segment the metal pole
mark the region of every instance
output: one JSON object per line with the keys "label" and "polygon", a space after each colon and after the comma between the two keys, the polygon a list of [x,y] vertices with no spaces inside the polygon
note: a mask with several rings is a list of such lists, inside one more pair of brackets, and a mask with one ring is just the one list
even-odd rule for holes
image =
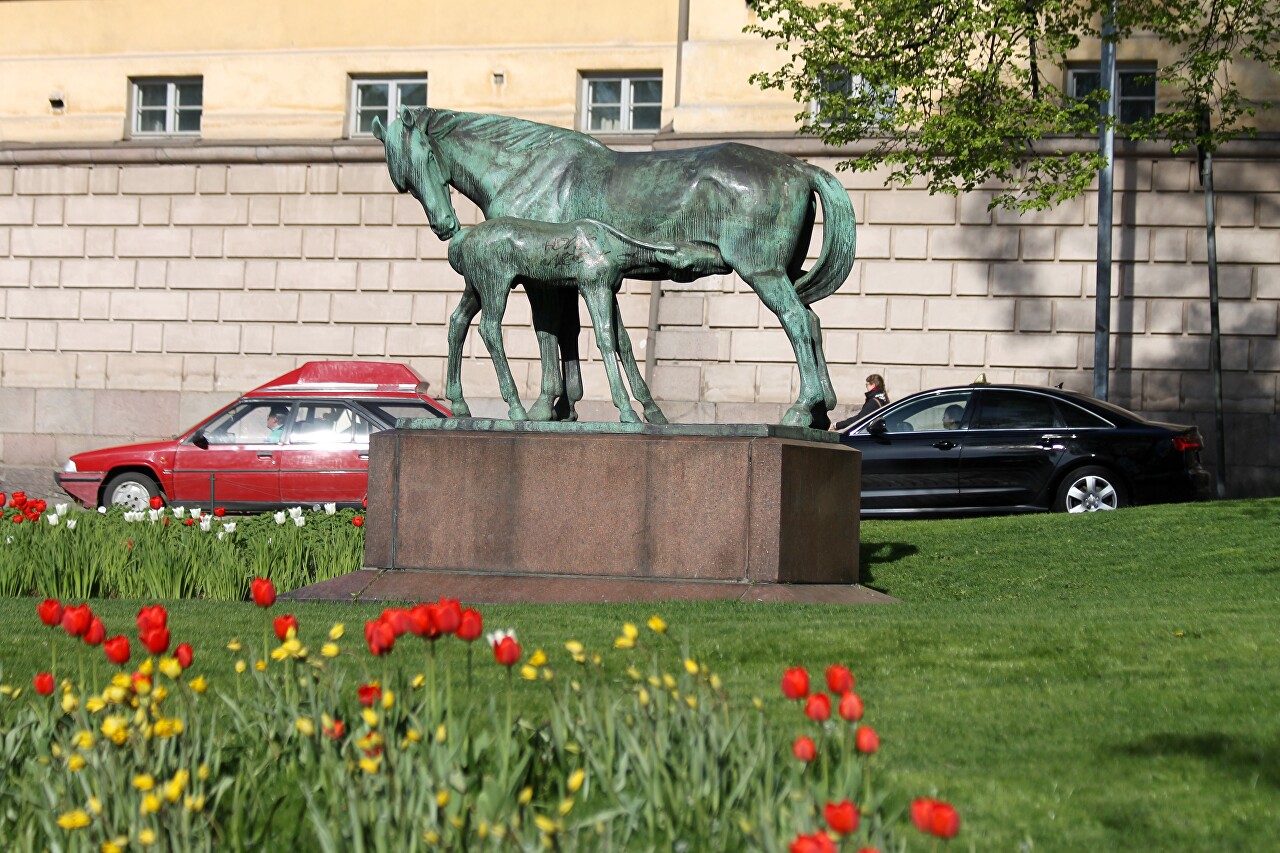
{"label": "metal pole", "polygon": [[1215,404],[1216,450],[1216,493],[1219,500],[1226,496],[1226,464],[1221,350],[1219,310],[1218,268],[1216,246],[1216,222],[1214,198],[1212,150],[1202,149],[1200,160],[1200,178],[1206,203],[1207,258],[1209,285],[1210,343],[1210,368],[1212,373]]}
{"label": "metal pole", "polygon": [[1093,394],[1098,399],[1107,400],[1109,391],[1109,352],[1112,267],[1114,124],[1116,113],[1116,70],[1114,34],[1115,0],[1111,4],[1103,24],[1101,53],[1100,84],[1108,93],[1100,123],[1100,152],[1104,160],[1098,179],[1098,207]]}

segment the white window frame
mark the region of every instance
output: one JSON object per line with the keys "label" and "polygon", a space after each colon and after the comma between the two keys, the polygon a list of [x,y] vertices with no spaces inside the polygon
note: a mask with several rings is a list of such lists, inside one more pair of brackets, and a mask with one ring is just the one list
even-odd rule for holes
{"label": "white window frame", "polygon": [[[661,129],[662,109],[662,102],[641,102],[637,104],[632,102],[632,87],[635,82],[656,81],[661,86],[664,82],[661,70],[648,71],[608,72],[584,72],[580,74],[580,93],[579,128],[582,132],[605,135],[618,134],[655,134]],[[591,130],[591,84],[601,82],[616,82],[620,83],[621,94],[619,106],[621,127],[613,130]],[[636,129],[633,125],[633,109],[637,106],[657,106],[659,110],[658,127]]]}
{"label": "white window frame", "polygon": [[372,138],[372,134],[359,128],[361,108],[360,97],[360,86],[370,84],[385,84],[389,86],[387,104],[383,118],[384,125],[389,123],[397,117],[401,104],[401,87],[407,85],[421,85],[427,90],[423,106],[429,103],[430,93],[428,74],[418,72],[407,72],[390,74],[351,74],[347,100],[349,104],[347,126],[347,134],[349,138]]}
{"label": "white window frame", "polygon": [[[178,87],[199,83],[201,90],[201,103],[198,110],[202,127],[203,121],[203,76],[185,76],[183,77],[148,77],[130,78],[130,137],[198,137],[201,133],[201,129],[184,131],[177,128],[179,107],[178,102]],[[161,84],[166,85],[165,127],[163,131],[146,130],[141,127],[143,108],[140,87]],[[188,108],[180,111],[192,111]]]}
{"label": "white window frame", "polygon": [[[1123,125],[1123,106],[1127,103],[1149,103],[1153,114],[1158,106],[1158,90],[1155,78],[1159,72],[1156,62],[1119,62],[1116,69],[1117,79],[1116,118]],[[1082,75],[1091,74],[1100,75],[1100,64],[1073,64],[1067,71],[1067,94],[1073,98],[1081,97],[1076,94],[1077,79]],[[1135,95],[1131,94],[1125,95],[1124,75],[1152,77],[1152,94]]]}
{"label": "white window frame", "polygon": [[[861,90],[867,90],[871,88],[862,76],[846,72],[840,82],[847,81],[850,93]],[[810,100],[810,118],[812,122],[829,127],[833,120],[829,119],[818,120],[822,104],[821,97]],[[891,114],[892,109],[896,104],[898,94],[894,91],[889,91],[881,99],[884,107],[879,117],[886,120]],[[835,87],[824,87],[830,90]]]}

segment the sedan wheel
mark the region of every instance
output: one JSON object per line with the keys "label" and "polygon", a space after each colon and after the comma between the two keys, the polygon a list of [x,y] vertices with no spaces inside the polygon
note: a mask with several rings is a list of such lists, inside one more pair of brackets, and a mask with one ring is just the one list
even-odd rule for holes
{"label": "sedan wheel", "polygon": [[159,494],[159,488],[155,480],[144,474],[129,472],[115,476],[107,485],[104,491],[104,503],[109,506],[114,505],[123,505],[134,511],[141,511],[150,508],[150,499]]}
{"label": "sedan wheel", "polygon": [[1114,510],[1125,504],[1122,488],[1110,472],[1102,468],[1088,467],[1072,473],[1060,486],[1054,509],[1071,513],[1079,513]]}

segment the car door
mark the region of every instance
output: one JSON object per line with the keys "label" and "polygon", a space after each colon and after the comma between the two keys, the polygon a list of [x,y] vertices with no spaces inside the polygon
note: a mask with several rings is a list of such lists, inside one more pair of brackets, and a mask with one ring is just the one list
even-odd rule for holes
{"label": "car door", "polygon": [[301,401],[299,405],[286,442],[281,449],[281,498],[288,505],[310,505],[331,502],[358,506],[367,491],[369,438],[371,423],[366,415],[339,401]]}
{"label": "car door", "polygon": [[1030,390],[1006,389],[984,389],[978,394],[977,410],[969,422],[960,459],[961,504],[968,507],[1007,507],[1047,505],[1048,487],[1072,437],[1064,428],[1053,397]]}
{"label": "car door", "polygon": [[882,417],[860,427],[854,433],[843,437],[842,442],[862,452],[861,506],[867,510],[949,509],[957,505],[959,490],[959,466],[962,438],[962,417],[972,397],[971,390],[942,392],[893,404],[882,410]]}
{"label": "car door", "polygon": [[282,401],[247,401],[236,405],[211,420],[178,447],[174,467],[174,488],[170,503],[226,507],[238,509],[260,509],[280,504],[279,439],[268,424],[273,415],[278,419],[287,420],[290,404]]}

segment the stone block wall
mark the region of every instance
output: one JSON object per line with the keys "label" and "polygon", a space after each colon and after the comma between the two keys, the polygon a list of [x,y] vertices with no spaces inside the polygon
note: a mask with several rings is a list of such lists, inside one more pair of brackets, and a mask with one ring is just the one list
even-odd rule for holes
{"label": "stone block wall", "polygon": [[[194,146],[0,150],[0,460],[6,465],[55,465],[78,450],[175,433],[246,390],[314,357],[392,359],[410,363],[443,394],[447,321],[462,287],[414,200],[394,193],[375,144],[339,143],[307,146]],[[815,306],[824,326],[825,349],[844,412],[859,405],[866,373],[884,373],[893,398],[939,385],[987,379],[1092,389],[1096,197],[1090,195],[1026,217],[988,210],[989,192],[953,197],[882,187],[883,175],[841,172],[859,217],[858,262],[843,289]],[[1202,198],[1190,159],[1134,156],[1121,160],[1117,175],[1111,398],[1122,406],[1195,424],[1214,442]],[[1280,147],[1272,142],[1220,160],[1218,213],[1229,476],[1235,494],[1280,494],[1280,344]],[[799,391],[791,348],[772,313],[732,274],[687,284],[664,283],[655,304],[648,283],[628,282],[619,301],[637,352],[673,421],[775,421]],[[505,345],[524,399],[535,397],[540,373],[527,300],[509,302]],[[462,379],[476,413],[506,414],[479,334],[469,335]],[[616,417],[584,310],[585,418]],[[462,222],[476,221],[475,207],[458,198]]]}

